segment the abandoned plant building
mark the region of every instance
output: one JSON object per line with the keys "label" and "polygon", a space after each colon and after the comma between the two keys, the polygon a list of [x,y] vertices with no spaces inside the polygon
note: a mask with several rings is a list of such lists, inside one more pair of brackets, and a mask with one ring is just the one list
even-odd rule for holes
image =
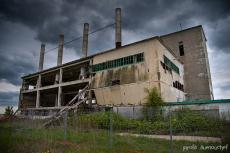
{"label": "abandoned plant building", "polygon": [[139,106],[145,103],[146,94],[145,89],[156,87],[164,101],[169,102],[178,102],[190,99],[213,99],[212,85],[209,67],[208,56],[206,45],[206,40],[202,26],[198,26],[161,36],[157,36],[122,46],[121,35],[121,9],[116,9],[115,14],[115,48],[110,50],[87,56],[88,48],[88,42],[89,24],[85,23],[83,31],[83,42],[82,49],[83,57],[74,61],[68,63],[62,64],[63,49],[64,43],[64,35],[60,35],[59,41],[57,66],[44,70],[43,67],[45,48],[44,44],[41,45],[39,66],[39,71],[22,77],[23,82],[20,92],[19,108],[23,114],[28,114],[28,111],[42,112],[46,114],[56,112],[65,106],[80,92],[87,86],[88,93],[85,102],[91,105],[114,106],[128,106],[132,105]]}

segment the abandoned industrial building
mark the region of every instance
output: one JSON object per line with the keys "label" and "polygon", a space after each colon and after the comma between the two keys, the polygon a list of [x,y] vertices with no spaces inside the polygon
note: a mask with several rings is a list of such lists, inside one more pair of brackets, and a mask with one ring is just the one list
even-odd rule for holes
{"label": "abandoned industrial building", "polygon": [[68,63],[62,64],[63,49],[64,43],[64,35],[60,35],[58,51],[57,66],[44,70],[43,67],[45,48],[44,44],[41,45],[39,66],[39,71],[22,77],[23,81],[20,93],[19,108],[22,113],[26,114],[30,111],[37,113],[41,112],[46,115],[55,112],[60,111],[63,107],[78,103],[79,101],[87,103],[88,105],[117,106],[128,106],[133,105],[138,106],[144,104],[146,95],[145,88],[151,88],[156,87],[164,101],[169,102],[183,101],[186,99],[213,99],[212,85],[209,67],[208,56],[206,45],[206,38],[202,26],[198,26],[161,36],[157,36],[122,46],[121,35],[122,31],[121,26],[121,9],[117,8],[115,12],[115,48],[110,50],[87,56],[88,48],[88,42],[89,24],[84,24],[82,50],[84,57]]}

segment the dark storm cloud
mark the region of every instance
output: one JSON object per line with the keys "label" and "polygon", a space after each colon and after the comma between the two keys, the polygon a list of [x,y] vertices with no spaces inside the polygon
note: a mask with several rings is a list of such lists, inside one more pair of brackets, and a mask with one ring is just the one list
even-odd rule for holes
{"label": "dark storm cloud", "polygon": [[9,106],[7,105],[12,106],[16,106],[18,102],[18,97],[19,93],[17,92],[0,92],[0,106]]}
{"label": "dark storm cloud", "polygon": [[100,9],[104,7],[104,6],[97,5],[98,3],[94,1],[73,1],[67,0],[69,1],[51,0],[48,1],[44,0],[32,1],[26,0],[2,0],[0,8],[1,20],[8,20],[14,22],[19,22],[37,31],[37,39],[43,42],[53,43],[57,43],[57,36],[62,33],[69,37],[74,36],[78,36],[82,34],[82,29],[80,32],[79,30],[82,26],[84,22],[88,22],[96,28],[100,27],[105,21],[104,15],[106,15],[106,13],[102,15],[99,10],[95,9]]}
{"label": "dark storm cloud", "polygon": [[21,81],[21,76],[30,73],[34,72],[36,67],[37,61],[35,57],[38,56],[39,52],[35,50],[36,44],[32,42],[34,41],[30,41],[30,39],[33,39],[33,35],[30,30],[28,30],[21,25],[9,23],[10,22],[7,22],[0,24],[1,33],[0,42],[0,80],[5,79],[9,82],[15,85],[19,85]]}
{"label": "dark storm cloud", "polygon": [[[77,0],[69,0],[65,1],[57,0],[48,0],[50,1],[42,0],[35,1],[23,0],[2,0],[0,8],[1,19],[8,20],[15,22],[19,22],[31,28],[37,32],[36,38],[40,41],[50,43],[57,44],[58,40],[57,36],[61,33],[65,34],[67,40],[82,35],[82,26],[84,22],[89,22],[92,29],[96,29],[102,26],[113,22],[114,12],[114,8],[118,6],[123,8],[123,30],[130,30],[145,33],[148,37],[151,35],[160,35],[175,31],[179,29],[179,24],[181,23],[183,28],[187,28],[199,24],[207,23],[212,28],[221,20],[225,20],[229,17],[230,11],[230,2],[226,0],[205,0],[201,1],[197,0],[189,0],[185,1],[179,0],[148,0],[142,1],[136,0],[124,1],[100,0],[102,1],[87,0],[83,1]],[[224,47],[221,49],[227,53],[229,51],[225,49],[229,47],[229,43],[224,41],[226,36],[220,34],[215,40],[215,38],[211,39],[212,46]],[[225,26],[220,25],[215,28],[221,32],[225,32],[230,33],[229,29]],[[199,21],[194,24],[194,20]],[[94,44],[100,45],[98,42]]]}
{"label": "dark storm cloud", "polygon": [[[208,30],[207,36],[209,45],[217,52],[221,51],[230,55],[230,27],[230,2],[226,0],[149,0],[128,0],[124,1],[118,0],[102,0],[98,1],[94,0],[1,0],[0,5],[0,31],[2,36],[0,38],[0,79],[5,79],[16,85],[20,84],[20,75],[27,74],[36,71],[39,47],[39,45],[31,45],[29,48],[28,45],[34,41],[45,42],[47,45],[56,46],[58,42],[58,34],[65,34],[65,42],[82,35],[83,23],[88,22],[90,25],[90,31],[94,30],[114,22],[114,9],[117,7],[122,7],[123,43],[131,42],[127,40],[136,40],[157,35],[161,35],[174,32],[180,29],[179,23],[184,28],[188,28],[200,24],[204,25],[205,31]],[[102,51],[114,47],[114,29],[112,27],[89,36],[89,53],[92,54],[98,51]],[[11,24],[20,24],[30,29],[34,32],[34,36],[30,37],[31,41],[26,39],[28,31],[19,29],[18,31],[10,35],[16,28]],[[81,39],[66,46],[67,48],[74,48],[76,54],[80,54],[82,40]],[[6,22],[13,23],[5,26],[6,28],[1,28]],[[17,46],[13,48],[6,47],[13,45]],[[14,38],[14,43],[10,40]]]}
{"label": "dark storm cloud", "polygon": [[[29,60],[26,60],[20,57],[21,56],[16,56],[12,58],[7,55],[1,54],[0,55],[0,59],[1,63],[0,70],[0,78],[3,79],[7,79],[9,82],[14,84],[15,85],[19,85],[21,82],[21,76],[26,73],[32,73],[35,68],[30,62],[33,62]],[[0,52],[2,52],[1,49]]]}

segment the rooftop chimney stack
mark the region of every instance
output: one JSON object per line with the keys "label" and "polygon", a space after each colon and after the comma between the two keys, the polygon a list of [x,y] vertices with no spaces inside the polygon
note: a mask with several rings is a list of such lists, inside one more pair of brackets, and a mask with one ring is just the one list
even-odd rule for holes
{"label": "rooftop chimney stack", "polygon": [[83,39],[82,50],[83,57],[87,57],[88,47],[88,39],[89,25],[88,23],[84,23],[83,35]]}
{"label": "rooftop chimney stack", "polygon": [[115,17],[115,42],[116,40],[115,44],[117,49],[118,48],[121,47],[122,43],[121,42],[121,8],[116,8],[115,13],[116,14]]}
{"label": "rooftop chimney stack", "polygon": [[40,54],[39,65],[38,71],[42,71],[43,70],[44,60],[45,48],[45,44],[41,44]]}
{"label": "rooftop chimney stack", "polygon": [[64,40],[64,36],[62,33],[59,37],[59,41],[58,52],[57,67],[58,66],[62,64],[63,52]]}

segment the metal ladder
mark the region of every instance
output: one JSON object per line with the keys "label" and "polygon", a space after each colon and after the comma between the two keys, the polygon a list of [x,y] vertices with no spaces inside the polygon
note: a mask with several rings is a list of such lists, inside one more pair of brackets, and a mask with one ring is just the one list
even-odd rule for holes
{"label": "metal ladder", "polygon": [[[54,122],[58,120],[67,112],[71,110],[77,110],[78,106],[83,103],[87,101],[85,100],[89,99],[84,97],[86,94],[87,96],[88,88],[89,90],[89,85],[88,85],[85,87],[79,92],[78,93],[73,99],[69,101],[65,107],[64,107],[51,117],[51,119],[43,124],[43,127],[49,127]],[[79,101],[75,102],[77,98],[79,99],[77,100]],[[85,98],[82,98],[83,97]]]}

